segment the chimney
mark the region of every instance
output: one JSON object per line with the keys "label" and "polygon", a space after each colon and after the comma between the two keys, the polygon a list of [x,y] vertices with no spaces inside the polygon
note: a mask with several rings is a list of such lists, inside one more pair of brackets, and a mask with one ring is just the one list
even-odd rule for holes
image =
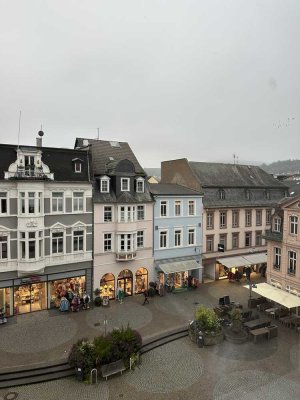
{"label": "chimney", "polygon": [[36,138],[36,147],[42,147],[42,138],[44,134],[44,133],[41,129],[38,133],[39,137]]}

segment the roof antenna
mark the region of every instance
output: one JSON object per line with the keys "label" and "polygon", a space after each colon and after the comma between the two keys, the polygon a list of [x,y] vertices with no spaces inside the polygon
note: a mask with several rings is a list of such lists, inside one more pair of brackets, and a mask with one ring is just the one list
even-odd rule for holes
{"label": "roof antenna", "polygon": [[98,133],[97,138],[98,141],[99,139],[99,128],[97,128]]}
{"label": "roof antenna", "polygon": [[17,148],[19,149],[20,134],[21,120],[21,109],[19,112],[19,121],[18,136],[18,144]]}
{"label": "roof antenna", "polygon": [[234,152],[233,157],[234,165],[236,162],[236,156]]}

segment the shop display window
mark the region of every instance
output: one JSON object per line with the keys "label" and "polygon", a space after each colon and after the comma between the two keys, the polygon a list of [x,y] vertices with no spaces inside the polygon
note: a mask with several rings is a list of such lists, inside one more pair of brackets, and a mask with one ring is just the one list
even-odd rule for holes
{"label": "shop display window", "polygon": [[148,284],[148,272],[146,268],[141,268],[137,270],[136,275],[135,288],[135,292],[136,294],[143,293],[146,288],[147,290]]}
{"label": "shop display window", "polygon": [[127,296],[131,296],[133,293],[133,275],[131,271],[127,269],[122,271],[121,271],[118,277],[118,287],[120,287],[124,292],[126,297]]}
{"label": "shop display window", "polygon": [[23,285],[14,287],[14,314],[20,314],[42,310],[47,309],[47,300],[46,284],[45,282],[39,283]]}
{"label": "shop display window", "polygon": [[114,299],[115,297],[115,277],[112,273],[108,273],[104,275],[100,281],[100,295],[101,297],[105,296],[109,296],[109,299]]}
{"label": "shop display window", "polygon": [[0,309],[3,309],[3,311],[5,314],[5,316],[9,316],[11,313],[10,314],[11,298],[10,300],[11,292],[11,288],[2,288],[4,289],[0,289]]}
{"label": "shop display window", "polygon": [[85,275],[80,277],[69,278],[51,281],[49,282],[50,304],[50,308],[59,308],[60,304],[60,299],[65,296],[70,302],[75,294],[82,298],[85,291],[86,279]]}

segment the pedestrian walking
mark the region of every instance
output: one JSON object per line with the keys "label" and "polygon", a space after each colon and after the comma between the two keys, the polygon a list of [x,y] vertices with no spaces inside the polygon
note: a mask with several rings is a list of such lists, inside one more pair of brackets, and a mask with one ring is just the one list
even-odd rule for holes
{"label": "pedestrian walking", "polygon": [[143,294],[144,296],[144,301],[142,305],[149,304],[149,300],[148,299],[149,295],[148,294],[148,290],[145,290]]}

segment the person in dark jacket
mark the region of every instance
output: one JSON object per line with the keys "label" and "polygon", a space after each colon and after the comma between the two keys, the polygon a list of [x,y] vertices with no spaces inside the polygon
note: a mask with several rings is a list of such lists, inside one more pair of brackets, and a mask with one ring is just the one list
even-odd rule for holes
{"label": "person in dark jacket", "polygon": [[148,294],[148,290],[145,290],[143,294],[144,296],[144,301],[142,305],[149,304],[149,300],[148,299],[149,295]]}

